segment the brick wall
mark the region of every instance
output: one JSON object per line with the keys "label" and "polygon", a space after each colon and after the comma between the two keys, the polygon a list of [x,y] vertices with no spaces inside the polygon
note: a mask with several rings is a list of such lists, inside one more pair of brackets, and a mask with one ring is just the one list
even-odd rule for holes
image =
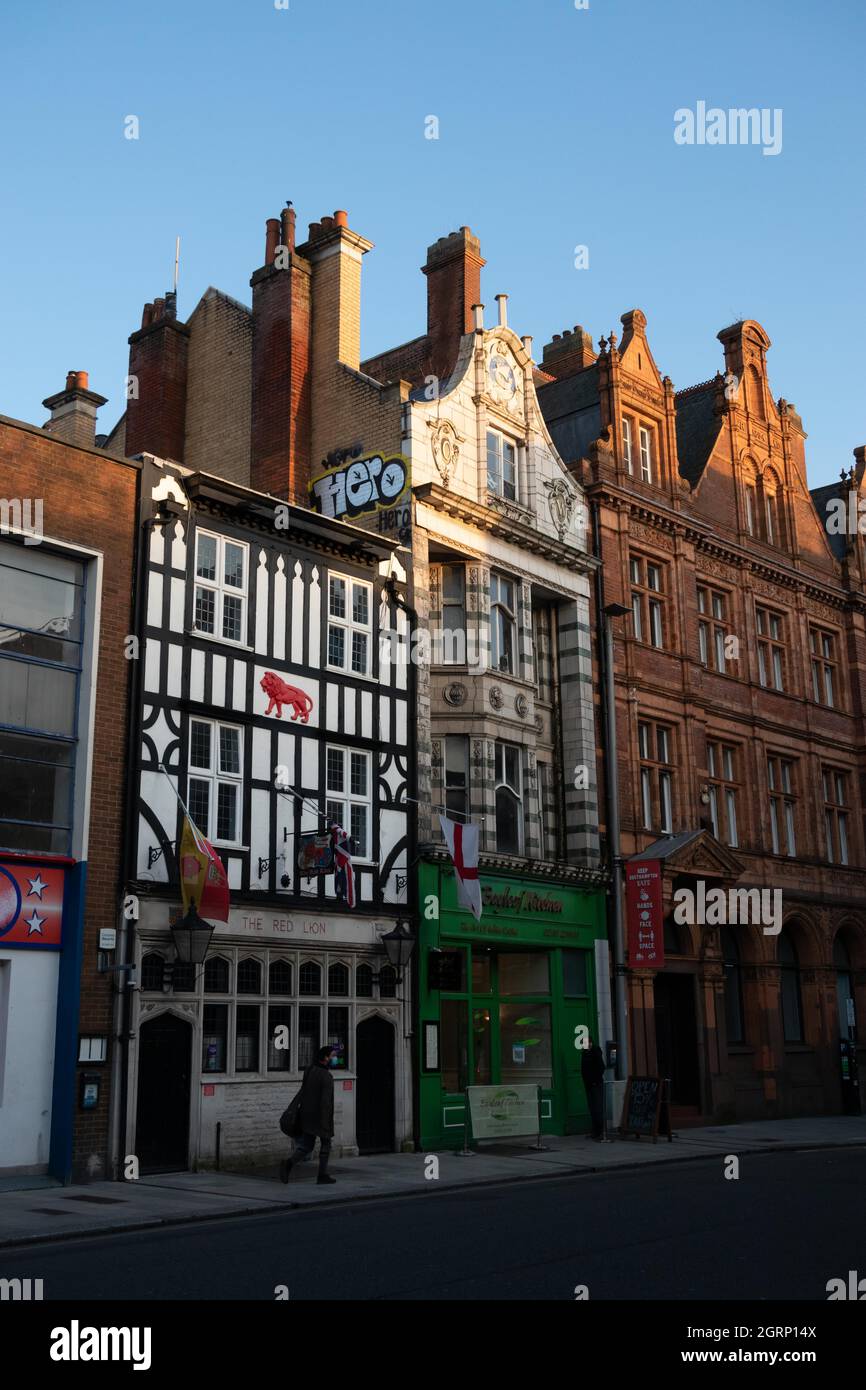
{"label": "brick wall", "polygon": [[[124,655],[124,638],[132,631],[131,596],[133,591],[137,466],[95,449],[85,449],[53,439],[38,428],[0,417],[0,494],[43,499],[45,541],[58,540],[99,551],[103,558],[97,685],[92,762],[92,775],[79,1032],[112,1036],[113,975],[96,973],[99,929],[118,926],[126,767],[128,688],[131,664]],[[74,1142],[74,1178],[106,1176],[111,1053],[109,1049],[97,1108],[86,1112],[76,1110]]]}
{"label": "brick wall", "polygon": [[184,458],[186,466],[220,475],[243,485],[250,484],[251,359],[252,323],[250,309],[228,296],[210,287],[189,318],[189,347]]}

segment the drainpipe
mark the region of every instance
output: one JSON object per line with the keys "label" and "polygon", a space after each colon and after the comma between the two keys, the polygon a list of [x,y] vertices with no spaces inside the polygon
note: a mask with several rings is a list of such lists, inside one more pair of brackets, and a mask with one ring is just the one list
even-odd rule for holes
{"label": "drainpipe", "polygon": [[[617,1080],[626,1080],[629,1074],[629,1052],[622,877],[623,860],[621,855],[617,763],[614,655],[612,620],[627,613],[628,609],[618,603],[605,605],[602,565],[596,569],[596,604],[601,638],[599,655],[601,679],[608,843],[612,874],[613,936],[615,1010],[617,1044]],[[592,501],[593,549],[596,558],[601,559],[600,548],[599,505],[596,499]]]}

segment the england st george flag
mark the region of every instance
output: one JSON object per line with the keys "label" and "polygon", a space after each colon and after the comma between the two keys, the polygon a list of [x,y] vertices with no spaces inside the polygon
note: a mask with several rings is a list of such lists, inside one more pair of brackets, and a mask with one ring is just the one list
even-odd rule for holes
{"label": "england st george flag", "polygon": [[482,905],[478,865],[479,845],[479,829],[477,825],[458,823],[441,814],[439,820],[455,868],[457,883],[457,896],[459,905],[470,910],[477,921],[481,919]]}

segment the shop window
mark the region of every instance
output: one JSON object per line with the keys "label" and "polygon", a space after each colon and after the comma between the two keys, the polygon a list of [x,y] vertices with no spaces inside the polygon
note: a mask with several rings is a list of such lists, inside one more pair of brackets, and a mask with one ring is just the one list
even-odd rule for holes
{"label": "shop window", "polygon": [[227,1068],[228,1010],[228,1006],[223,1004],[205,1004],[203,1011],[202,1036],[202,1071],[208,1073],[225,1073]]}
{"label": "shop window", "polygon": [[734,932],[728,927],[721,927],[720,934],[724,968],[725,1008],[727,1031],[727,1040],[729,1044],[741,1044],[744,1040],[744,1014],[742,1000],[742,977],[739,948]]}
{"label": "shop window", "polygon": [[239,961],[237,969],[237,993],[242,994],[253,994],[257,995],[262,993],[262,968],[260,962],[252,958],[247,958]]}
{"label": "shop window", "polygon": [[0,664],[0,785],[4,789],[0,811],[0,845],[10,850],[70,854],[72,842],[73,789],[76,755],[85,586],[85,565],[49,553],[43,547],[31,548],[0,540],[0,625],[2,629]]}
{"label": "shop window", "polygon": [[518,855],[522,852],[523,834],[522,775],[520,757],[521,750],[518,745],[497,741],[495,745],[495,797],[496,819],[496,850],[501,853]]}
{"label": "shop window", "polygon": [[328,992],[330,996],[347,997],[349,993],[349,969],[342,961],[330,965],[328,972]]}
{"label": "shop window", "polygon": [[320,1043],[321,1012],[319,1007],[305,1006],[300,1006],[298,1012],[298,1068],[304,1071],[315,1062]]}
{"label": "shop window", "polygon": [[796,950],[788,932],[784,929],[778,938],[778,955],[781,978],[781,995],[784,1037],[786,1042],[803,1042],[803,1024],[801,999],[799,962]]}
{"label": "shop window", "polygon": [[[268,1071],[291,1071],[291,1007],[287,1005],[269,1005],[268,1010],[268,1056],[267,1067]],[[277,1046],[278,1041],[285,1046]]]}
{"label": "shop window", "polygon": [[370,674],[372,646],[372,587],[370,583],[332,574],[329,578],[328,597],[328,630],[327,663],[329,668],[365,676]]}
{"label": "shop window", "polygon": [[477,994],[489,993],[492,988],[492,953],[481,948],[473,948],[471,965],[472,973],[472,993]]}
{"label": "shop window", "polygon": [[463,821],[467,820],[469,815],[469,738],[464,735],[447,735],[445,739],[445,805],[448,816]]}
{"label": "shop window", "polygon": [[227,993],[229,989],[230,968],[227,960],[221,957],[213,957],[206,961],[204,972],[204,988],[206,993]]}
{"label": "shop window", "polygon": [[498,967],[499,993],[504,995],[550,994],[549,964],[549,955],[545,952],[500,952],[497,957]]}
{"label": "shop window", "polygon": [[852,968],[849,954],[841,933],[838,933],[833,944],[833,962],[836,978],[836,991],[839,1034],[841,1039],[853,1038],[856,1025],[856,1015],[854,1009],[854,997],[852,983]]}
{"label": "shop window", "polygon": [[337,1069],[346,1069],[350,1066],[349,1051],[349,1008],[342,1006],[329,1006],[327,1013],[327,1034],[326,1043],[336,1048],[337,1062]]}
{"label": "shop window", "polygon": [[473,1085],[488,1085],[492,1083],[491,1017],[490,1007],[483,1006],[472,1009],[473,1043]]}
{"label": "shop window", "polygon": [[235,1072],[257,1072],[259,1068],[259,1035],[260,1009],[258,1005],[237,1005],[236,1010]]}
{"label": "shop window", "polygon": [[360,963],[356,970],[356,995],[360,998],[373,998],[373,972],[371,966],[365,963]]}
{"label": "shop window", "polygon": [[242,730],[238,727],[209,720],[191,719],[189,725],[189,759],[188,800],[191,818],[205,837],[218,843],[237,844],[240,838],[242,771]]}
{"label": "shop window", "polygon": [[174,993],[190,993],[196,990],[196,966],[191,963],[175,963],[172,966],[171,987]]}
{"label": "shop window", "polygon": [[468,1006],[466,1000],[442,999],[440,1017],[441,1074],[443,1090],[450,1093],[462,1093],[468,1083]]}
{"label": "shop window", "polygon": [[397,983],[396,972],[393,966],[389,964],[382,967],[379,976],[379,995],[381,999],[391,998],[395,998],[397,994]]}
{"label": "shop window", "polygon": [[563,989],[564,997],[568,998],[583,997],[589,995],[589,983],[590,973],[588,963],[588,953],[583,950],[564,949],[562,953],[563,977]]}
{"label": "shop window", "polygon": [[198,531],[196,537],[194,612],[194,626],[197,632],[220,637],[224,640],[238,644],[245,640],[246,630],[245,613],[246,605],[248,545],[205,531]]}
{"label": "shop window", "polygon": [[143,957],[141,968],[141,989],[147,991],[162,991],[163,985],[165,960],[160,954],[150,953]]}
{"label": "shop window", "polygon": [[502,1002],[499,1007],[500,1059],[500,1080],[502,1084],[524,1082],[548,1088],[552,1082],[551,1012],[549,1004]]}
{"label": "shop window", "polygon": [[300,965],[299,976],[299,996],[322,996],[321,966],[316,961],[305,961]]}
{"label": "shop window", "polygon": [[282,959],[278,959],[271,962],[269,968],[269,993],[273,995],[292,995],[292,963]]}

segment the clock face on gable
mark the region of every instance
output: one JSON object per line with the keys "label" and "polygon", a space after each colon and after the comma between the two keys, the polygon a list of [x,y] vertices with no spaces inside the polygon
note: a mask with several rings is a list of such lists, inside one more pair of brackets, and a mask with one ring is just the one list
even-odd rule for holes
{"label": "clock face on gable", "polygon": [[489,390],[494,399],[503,403],[510,403],[517,397],[518,383],[517,374],[508,358],[505,354],[501,344],[495,343],[491,349],[488,358],[488,376]]}

